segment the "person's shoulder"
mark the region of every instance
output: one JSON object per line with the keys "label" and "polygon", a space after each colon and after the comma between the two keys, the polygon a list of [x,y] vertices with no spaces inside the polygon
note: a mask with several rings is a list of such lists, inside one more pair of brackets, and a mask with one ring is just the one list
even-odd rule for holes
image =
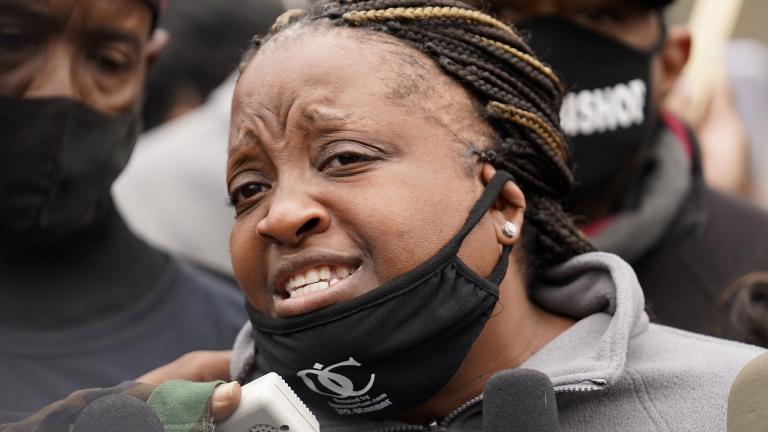
{"label": "person's shoulder", "polygon": [[738,372],[750,361],[766,351],[761,348],[737,342],[720,339],[651,323],[643,333],[634,337],[629,349],[621,386],[642,403],[650,416],[671,427],[684,424],[691,426],[691,430],[718,431],[725,429],[726,409],[728,393]]}
{"label": "person's shoulder", "polygon": [[190,300],[196,299],[205,302],[209,302],[209,307],[223,306],[228,307],[235,307],[239,310],[243,310],[243,295],[237,286],[234,280],[228,277],[200,267],[191,263],[173,258],[169,264],[171,268],[167,282],[173,290]]}
{"label": "person's shoulder", "polygon": [[[165,313],[169,316],[173,316],[176,323],[185,327],[187,332],[194,334],[199,347],[193,349],[223,349],[231,347],[232,342],[240,329],[247,320],[244,296],[233,281],[186,262],[176,259],[171,259],[170,267],[164,282],[166,290],[169,294],[165,301],[166,307]],[[202,341],[207,341],[210,346],[200,345]]]}
{"label": "person's shoulder", "polygon": [[[768,212],[754,203],[740,197],[730,195],[714,190],[710,188],[706,188],[704,193],[708,216],[712,218],[726,217],[730,220],[731,224],[742,223],[763,225],[768,223]],[[768,239],[768,233],[764,236]]]}
{"label": "person's shoulder", "polygon": [[[760,347],[690,332],[657,324],[650,324],[647,330],[631,345],[626,367],[634,373],[648,390],[651,398],[663,401],[662,405],[671,407],[678,411],[682,410],[682,404],[691,403],[700,408],[711,407],[724,408],[728,392],[738,372],[750,361],[767,350]],[[671,382],[675,384],[673,389],[668,388]],[[669,409],[661,406],[662,412]]]}
{"label": "person's shoulder", "polygon": [[687,374],[695,373],[706,374],[710,372],[718,372],[725,373],[730,370],[734,376],[743,365],[766,350],[756,346],[691,332],[658,324],[650,324],[647,330],[639,340],[640,348],[636,353],[636,360],[646,362],[660,369],[669,369],[671,373],[683,372]]}

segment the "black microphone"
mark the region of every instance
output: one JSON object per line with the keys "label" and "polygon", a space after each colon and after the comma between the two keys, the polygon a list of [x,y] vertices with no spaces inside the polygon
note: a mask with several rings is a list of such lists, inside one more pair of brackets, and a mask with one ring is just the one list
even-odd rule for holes
{"label": "black microphone", "polygon": [[483,432],[550,432],[557,431],[559,422],[553,385],[548,376],[541,372],[529,369],[511,369],[494,374],[485,387],[483,398]]}
{"label": "black microphone", "polygon": [[729,393],[727,409],[727,432],[749,432],[768,431],[768,353],[764,353],[746,364],[737,375]]}

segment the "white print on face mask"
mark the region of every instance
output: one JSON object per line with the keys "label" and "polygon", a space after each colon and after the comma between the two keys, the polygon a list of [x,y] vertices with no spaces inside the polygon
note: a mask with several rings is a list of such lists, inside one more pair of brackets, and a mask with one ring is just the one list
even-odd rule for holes
{"label": "white print on face mask", "polygon": [[587,135],[615,130],[619,128],[627,128],[637,124],[642,124],[644,120],[645,99],[647,90],[645,82],[639,78],[626,83],[621,83],[614,86],[600,89],[584,90],[574,93],[568,93],[565,97],[561,111],[561,125],[568,136]]}
{"label": "white print on face mask", "polygon": [[[375,374],[371,374],[370,380],[366,386],[360,390],[354,390],[354,385],[350,379],[343,375],[338,373],[332,372],[332,370],[338,367],[349,366],[362,366],[350,356],[349,360],[329,366],[324,369],[322,364],[316,363],[312,369],[306,369],[298,372],[297,374],[312,391],[323,395],[342,398],[364,395],[372,386],[375,379]],[[325,392],[318,389],[314,381],[306,375],[314,375],[323,386],[332,393]]]}
{"label": "white print on face mask", "polygon": [[[350,356],[348,360],[326,367],[319,363],[315,364],[313,368],[299,371],[297,375],[302,379],[309,389],[319,394],[332,397],[333,402],[328,402],[330,406],[335,409],[337,413],[343,415],[360,414],[377,411],[385,408],[392,404],[387,395],[383,393],[375,398],[366,395],[373,385],[375,380],[375,374],[371,374],[367,385],[360,390],[356,390],[353,382],[347,377],[339,373],[332,372],[333,369],[346,366],[361,367],[360,363]],[[314,380],[309,376],[314,376],[317,380],[327,391],[320,390]]]}

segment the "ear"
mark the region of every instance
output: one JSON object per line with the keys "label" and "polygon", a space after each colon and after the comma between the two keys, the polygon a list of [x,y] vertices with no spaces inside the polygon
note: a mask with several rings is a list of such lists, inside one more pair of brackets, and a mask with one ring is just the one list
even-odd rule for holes
{"label": "ear", "polygon": [[165,29],[158,28],[153,31],[150,40],[147,46],[147,55],[146,57],[148,66],[154,63],[161,52],[165,47],[168,43],[170,39],[170,35]]}
{"label": "ear", "polygon": [[657,81],[659,84],[659,95],[662,101],[667,96],[679,77],[688,60],[691,50],[691,36],[689,30],[685,27],[681,25],[674,25],[669,28],[668,35],[660,51],[656,57],[659,63],[658,71],[660,76]]}
{"label": "ear", "polygon": [[[512,245],[519,241],[522,234],[524,219],[524,214],[526,203],[524,195],[519,187],[514,182],[508,181],[503,187],[496,201],[488,213],[494,223],[498,242],[503,245]],[[481,171],[482,182],[487,185],[496,172],[496,169],[489,164],[483,164]],[[517,229],[517,235],[510,237],[504,233],[503,227],[506,222],[514,224]]]}

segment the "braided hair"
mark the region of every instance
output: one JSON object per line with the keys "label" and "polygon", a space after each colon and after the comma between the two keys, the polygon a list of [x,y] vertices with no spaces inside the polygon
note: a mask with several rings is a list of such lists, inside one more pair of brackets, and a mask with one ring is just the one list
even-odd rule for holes
{"label": "braided hair", "polygon": [[595,248],[586,240],[564,209],[574,185],[567,146],[559,124],[559,113],[563,91],[560,82],[551,69],[535,58],[526,43],[510,26],[459,1],[451,0],[328,0],[311,7],[309,11],[291,10],[279,17],[267,37],[255,37],[241,64],[241,73],[264,43],[276,34],[296,23],[326,20],[339,27],[355,27],[386,33],[417,49],[429,57],[473,95],[496,135],[490,148],[475,152],[481,160],[512,174],[527,200],[526,228],[523,232],[526,265],[531,282],[545,268]]}

